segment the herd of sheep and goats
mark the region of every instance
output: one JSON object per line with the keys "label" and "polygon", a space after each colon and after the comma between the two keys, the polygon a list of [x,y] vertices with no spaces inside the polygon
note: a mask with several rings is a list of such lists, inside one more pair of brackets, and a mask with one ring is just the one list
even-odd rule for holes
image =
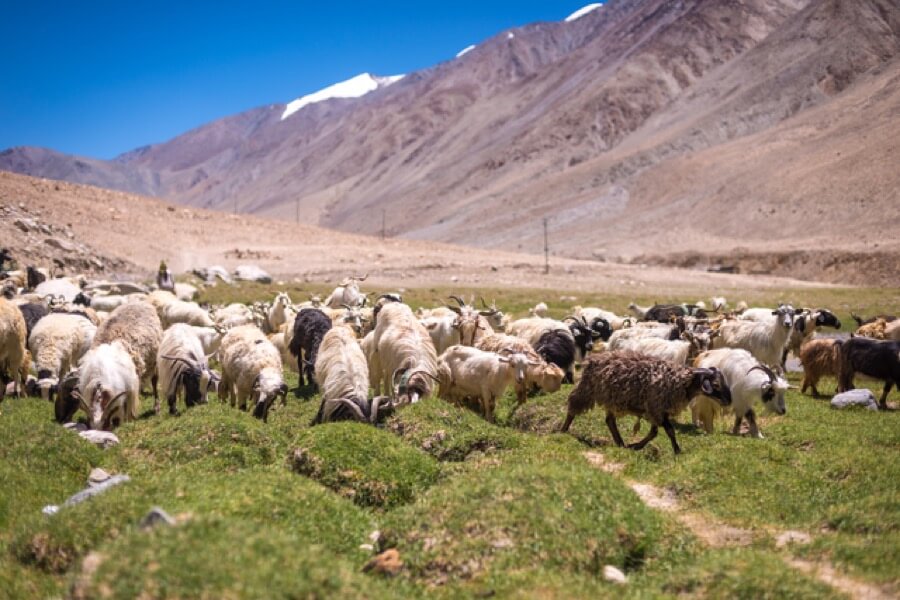
{"label": "herd of sheep and goats", "polygon": [[724,298],[713,298],[711,309],[705,303],[629,306],[633,315],[621,316],[598,307],[575,306],[564,320],[548,318],[545,303],[535,305],[529,317],[513,320],[495,305],[451,295],[442,307],[412,309],[397,293],[365,294],[359,288],[365,277],[346,277],[329,296],[295,304],[286,292],[278,293],[271,303],[202,306],[191,300],[197,289],[183,283],[153,290],[125,282],[87,281],[85,277],[48,278],[31,269],[0,274],[0,394],[37,396],[53,404],[56,421],[67,424],[82,410],[89,429],[107,431],[138,417],[141,385],[150,382],[157,414],[164,396],[171,414],[178,414],[179,397],[187,408],[206,402],[210,389],[222,400],[265,421],[271,409],[288,400],[283,368],[297,369],[300,385],[314,385],[322,395],[314,424],[348,419],[375,424],[394,411],[435,394],[446,401],[471,407],[493,423],[496,401],[512,386],[518,407],[533,393],[558,391],[563,383],[573,383],[562,428],[566,432],[576,416],[598,405],[606,410],[606,423],[617,446],[625,446],[616,419],[629,414],[650,422],[650,433],[629,447],[641,449],[663,428],[677,454],[680,450],[672,423],[677,414],[690,407],[693,423],[711,433],[717,416],[732,413],[736,435],[745,419],[751,436],[761,438],[755,415],[760,406],[785,415],[785,359],[793,351],[805,370],[801,390],[818,396],[817,383],[824,376],[836,377],[839,392],[851,390],[856,373],[885,382],[879,405],[884,409],[892,385],[900,386],[900,321],[890,314],[858,320],[859,330],[847,340],[815,335],[821,328],[841,328],[838,318],[827,309],[794,307],[748,308],[743,302],[730,311]]}

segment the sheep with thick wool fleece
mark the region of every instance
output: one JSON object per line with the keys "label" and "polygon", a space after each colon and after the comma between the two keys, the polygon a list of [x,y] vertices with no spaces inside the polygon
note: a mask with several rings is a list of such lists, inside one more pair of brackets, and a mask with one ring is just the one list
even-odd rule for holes
{"label": "sheep with thick wool fleece", "polygon": [[25,320],[17,305],[0,296],[0,401],[4,397],[8,381],[16,381],[16,394],[21,395],[21,387],[24,383],[20,377],[21,368],[26,358],[26,346],[27,330]]}
{"label": "sheep with thick wool fleece", "polygon": [[[763,435],[759,430],[754,409],[754,404],[761,403],[768,409],[779,415],[786,414],[785,393],[789,386],[787,382],[761,363],[745,349],[723,348],[703,353],[695,359],[694,366],[700,368],[717,368],[722,372],[731,391],[732,401],[729,410],[736,416],[732,433],[738,436],[742,420],[746,418],[750,428],[751,437],[763,439]],[[690,403],[694,425],[703,427],[708,433],[712,433],[715,418],[725,410],[719,405],[704,396],[697,396]]]}
{"label": "sheep with thick wool fleece", "polygon": [[493,422],[496,399],[502,395],[511,383],[524,384],[526,371],[529,365],[538,365],[540,361],[532,359],[521,353],[502,355],[467,346],[456,345],[450,348],[438,358],[438,379],[440,383],[439,397],[452,402],[459,403],[470,397],[478,398],[483,416],[488,422]]}
{"label": "sheep with thick wool fleece", "polygon": [[329,400],[342,398],[367,399],[369,387],[369,373],[365,354],[351,331],[343,327],[337,327],[328,331],[323,338],[318,351],[315,364],[315,379],[321,392],[323,400]]}
{"label": "sheep with thick wool fleece", "polygon": [[[527,392],[529,387],[536,385],[544,392],[552,393],[560,389],[565,373],[559,366],[548,363],[542,359],[528,342],[518,337],[502,334],[494,333],[479,340],[476,345],[478,349],[503,355],[522,354],[528,357],[529,363],[525,373],[525,378],[523,382],[515,381],[515,388],[517,399],[517,405],[524,403],[527,398]],[[537,360],[537,365],[531,362]]]}
{"label": "sheep with thick wool fleece", "polygon": [[664,339],[657,337],[650,337],[625,339],[609,350],[617,350],[632,351],[644,355],[663,359],[678,365],[686,365],[690,359],[709,349],[710,337],[707,333],[684,332],[681,339],[675,340]]}
{"label": "sheep with thick wool fleece", "polygon": [[237,404],[242,410],[246,410],[248,399],[254,403],[253,416],[260,418],[265,422],[270,408],[277,396],[282,396],[282,402],[286,403],[287,386],[283,379],[283,368],[280,353],[259,328],[254,325],[243,325],[232,329],[224,336],[219,351],[219,355],[222,371],[219,397],[223,402],[230,399],[233,407]]}
{"label": "sheep with thick wool fleece", "polygon": [[119,339],[108,343],[102,343],[91,348],[80,363],[78,388],[81,408],[88,416],[90,428],[109,430],[123,423],[137,418],[139,407],[139,390],[140,378],[131,357],[131,353]]}
{"label": "sheep with thick wool fleece", "polygon": [[194,302],[187,302],[175,299],[162,307],[162,322],[165,329],[177,323],[181,323],[201,327],[213,327],[215,323],[207,311]]}
{"label": "sheep with thick wool fleece", "polygon": [[29,339],[29,346],[38,380],[37,385],[42,399],[50,401],[52,395],[58,388],[60,378],[74,368],[91,347],[98,328],[89,320],[81,316],[63,313],[50,313],[37,323]]}

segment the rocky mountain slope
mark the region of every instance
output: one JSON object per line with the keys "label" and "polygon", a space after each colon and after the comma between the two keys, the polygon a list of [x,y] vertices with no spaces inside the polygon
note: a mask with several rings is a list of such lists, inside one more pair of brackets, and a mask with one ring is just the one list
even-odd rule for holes
{"label": "rocky mountain slope", "polygon": [[672,262],[674,253],[692,253],[745,270],[769,270],[793,253],[812,253],[789,268],[828,269],[826,250],[862,269],[852,256],[883,252],[889,266],[900,254],[900,173],[896,159],[900,137],[900,10],[895,0],[750,0],[743,2],[615,0],[570,22],[538,23],[499,33],[458,57],[355,98],[334,98],[308,104],[284,119],[286,104],[273,104],[207,124],[165,143],[144,147],[105,163],[31,149],[13,149],[0,155],[0,168],[160,196],[187,205],[259,214],[361,233],[378,233],[384,216],[388,235],[528,252],[542,249],[541,219],[548,217],[553,251],[571,257]]}

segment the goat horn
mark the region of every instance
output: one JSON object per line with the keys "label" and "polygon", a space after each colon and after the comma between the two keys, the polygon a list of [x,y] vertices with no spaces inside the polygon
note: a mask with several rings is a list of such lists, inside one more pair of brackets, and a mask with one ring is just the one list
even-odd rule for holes
{"label": "goat horn", "polygon": [[772,370],[765,365],[759,364],[750,368],[747,373],[748,374],[754,370],[759,370],[765,373],[770,379],[773,384],[777,379],[776,375],[774,374]]}
{"label": "goat horn", "polygon": [[462,313],[461,308],[448,305],[445,305],[447,308],[455,312],[456,314],[461,315]]}
{"label": "goat horn", "polygon": [[454,300],[459,304],[460,307],[464,307],[466,306],[466,302],[458,296],[454,295],[451,295],[447,297]]}
{"label": "goat horn", "polygon": [[484,308],[486,309],[490,308],[486,303],[483,297],[479,296],[479,300],[480,300]]}
{"label": "goat horn", "polygon": [[186,359],[182,357],[173,356],[161,355],[162,358],[175,362],[183,362],[190,367],[194,367],[192,363]]}

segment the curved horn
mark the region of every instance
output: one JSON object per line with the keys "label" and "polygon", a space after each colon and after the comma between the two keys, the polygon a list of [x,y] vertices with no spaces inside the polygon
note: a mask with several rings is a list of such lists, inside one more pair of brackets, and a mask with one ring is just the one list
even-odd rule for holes
{"label": "curved horn", "polygon": [[410,378],[414,375],[419,373],[423,373],[434,380],[435,382],[440,383],[440,381],[436,376],[429,372],[423,369],[419,369],[410,373]]}
{"label": "curved horn", "polygon": [[369,274],[367,272],[363,277],[359,278],[354,278],[358,281],[365,281],[368,277]]}
{"label": "curved horn", "polygon": [[448,305],[445,305],[447,308],[455,312],[456,314],[461,316],[462,312],[460,307],[456,307]]}
{"label": "curved horn", "polygon": [[750,368],[747,372],[747,374],[755,370],[759,370],[765,373],[769,377],[771,382],[774,383],[777,381],[777,377],[771,369],[765,365],[759,364]]}
{"label": "curved horn", "polygon": [[455,300],[459,305],[460,307],[464,307],[466,306],[466,302],[458,296],[454,295],[449,295],[448,298]]}
{"label": "curved horn", "polygon": [[483,297],[479,296],[479,299],[485,309],[489,309],[492,308],[488,306],[485,301]]}
{"label": "curved horn", "polygon": [[182,357],[173,356],[161,355],[161,358],[175,362],[182,362],[189,367],[193,368],[194,364],[188,360]]}

